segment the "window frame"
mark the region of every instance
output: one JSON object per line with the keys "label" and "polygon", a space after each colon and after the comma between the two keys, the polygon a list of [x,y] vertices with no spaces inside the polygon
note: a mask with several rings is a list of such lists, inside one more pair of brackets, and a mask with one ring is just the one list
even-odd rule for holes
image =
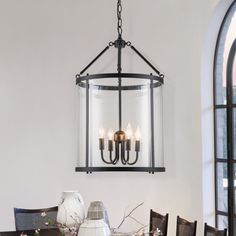
{"label": "window frame", "polygon": [[[224,216],[228,217],[228,235],[233,236],[236,232],[236,228],[233,222],[236,220],[235,207],[235,197],[234,176],[234,164],[236,167],[236,159],[234,159],[234,127],[233,112],[236,107],[236,102],[233,104],[233,87],[232,78],[233,80],[232,72],[235,58],[236,48],[236,38],[231,46],[229,54],[227,59],[226,70],[226,104],[216,104],[217,98],[216,79],[217,81],[217,57],[219,50],[220,44],[220,40],[222,36],[222,32],[230,13],[235,4],[236,6],[236,1],[233,1],[226,13],[222,22],[220,28],[217,39],[215,50],[214,60],[213,83],[213,91],[214,113],[214,164],[215,196],[215,219],[216,227],[218,227],[218,216]],[[219,109],[226,109],[226,126],[227,148],[227,159],[217,157],[217,125],[216,114]],[[218,210],[218,192],[217,165],[218,163],[226,163],[227,167],[227,176],[228,182],[227,197],[228,207],[227,212],[222,211]]]}

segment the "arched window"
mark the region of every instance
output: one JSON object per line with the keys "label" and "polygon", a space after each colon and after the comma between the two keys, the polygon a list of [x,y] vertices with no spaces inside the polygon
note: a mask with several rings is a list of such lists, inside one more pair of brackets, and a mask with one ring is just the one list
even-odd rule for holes
{"label": "arched window", "polygon": [[229,236],[233,236],[236,235],[236,61],[235,57],[236,51],[236,2],[234,2],[229,9],[223,21],[218,38],[215,56],[214,75],[214,95],[215,139],[215,193],[216,223],[218,228],[228,228]]}

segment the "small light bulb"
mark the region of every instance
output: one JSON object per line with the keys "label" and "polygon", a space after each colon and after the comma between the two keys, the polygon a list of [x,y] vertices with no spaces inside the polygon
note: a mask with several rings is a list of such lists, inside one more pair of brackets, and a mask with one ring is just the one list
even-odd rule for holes
{"label": "small light bulb", "polygon": [[105,131],[103,127],[99,129],[99,138],[104,138],[105,135]]}
{"label": "small light bulb", "polygon": [[131,125],[130,124],[129,122],[126,129],[126,133],[125,131],[126,135],[127,140],[128,139],[132,139],[133,134]]}
{"label": "small light bulb", "polygon": [[135,140],[138,141],[141,139],[141,134],[139,126],[138,126],[135,133]]}
{"label": "small light bulb", "polygon": [[112,129],[109,129],[107,136],[108,134],[108,138],[109,140],[113,140],[114,133]]}

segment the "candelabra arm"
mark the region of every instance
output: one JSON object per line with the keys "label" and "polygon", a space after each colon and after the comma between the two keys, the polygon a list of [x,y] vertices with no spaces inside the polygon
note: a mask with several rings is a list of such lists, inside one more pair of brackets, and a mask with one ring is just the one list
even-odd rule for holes
{"label": "candelabra arm", "polygon": [[136,157],[134,161],[132,162],[127,162],[128,165],[133,165],[137,163],[139,156],[139,152],[136,152]]}
{"label": "candelabra arm", "polygon": [[121,161],[123,165],[126,165],[127,161],[125,157],[125,143],[123,140],[120,145],[121,147]]}
{"label": "candelabra arm", "polygon": [[[108,164],[112,164],[112,162],[106,161],[104,157],[103,150],[99,150],[101,151],[101,158],[104,163]],[[110,152],[110,157],[112,154],[112,152]]]}
{"label": "candelabra arm", "polygon": [[114,161],[112,158],[112,154],[110,151],[110,158],[111,164],[116,165],[116,164],[119,160],[119,156],[115,156]]}

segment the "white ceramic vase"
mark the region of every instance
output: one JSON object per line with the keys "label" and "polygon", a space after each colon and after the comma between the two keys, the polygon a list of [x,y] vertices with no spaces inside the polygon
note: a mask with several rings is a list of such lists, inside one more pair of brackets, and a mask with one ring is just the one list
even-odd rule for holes
{"label": "white ceramic vase", "polygon": [[105,222],[104,219],[94,220],[92,220],[86,219],[83,224],[82,223],[79,229],[78,236],[110,236],[110,230],[108,226]]}
{"label": "white ceramic vase", "polygon": [[81,196],[78,192],[79,191],[64,191],[62,194],[61,200],[58,206],[57,221],[59,223],[65,225],[70,228],[74,227],[78,228],[78,224],[82,223],[85,217],[85,211],[84,202]]}

